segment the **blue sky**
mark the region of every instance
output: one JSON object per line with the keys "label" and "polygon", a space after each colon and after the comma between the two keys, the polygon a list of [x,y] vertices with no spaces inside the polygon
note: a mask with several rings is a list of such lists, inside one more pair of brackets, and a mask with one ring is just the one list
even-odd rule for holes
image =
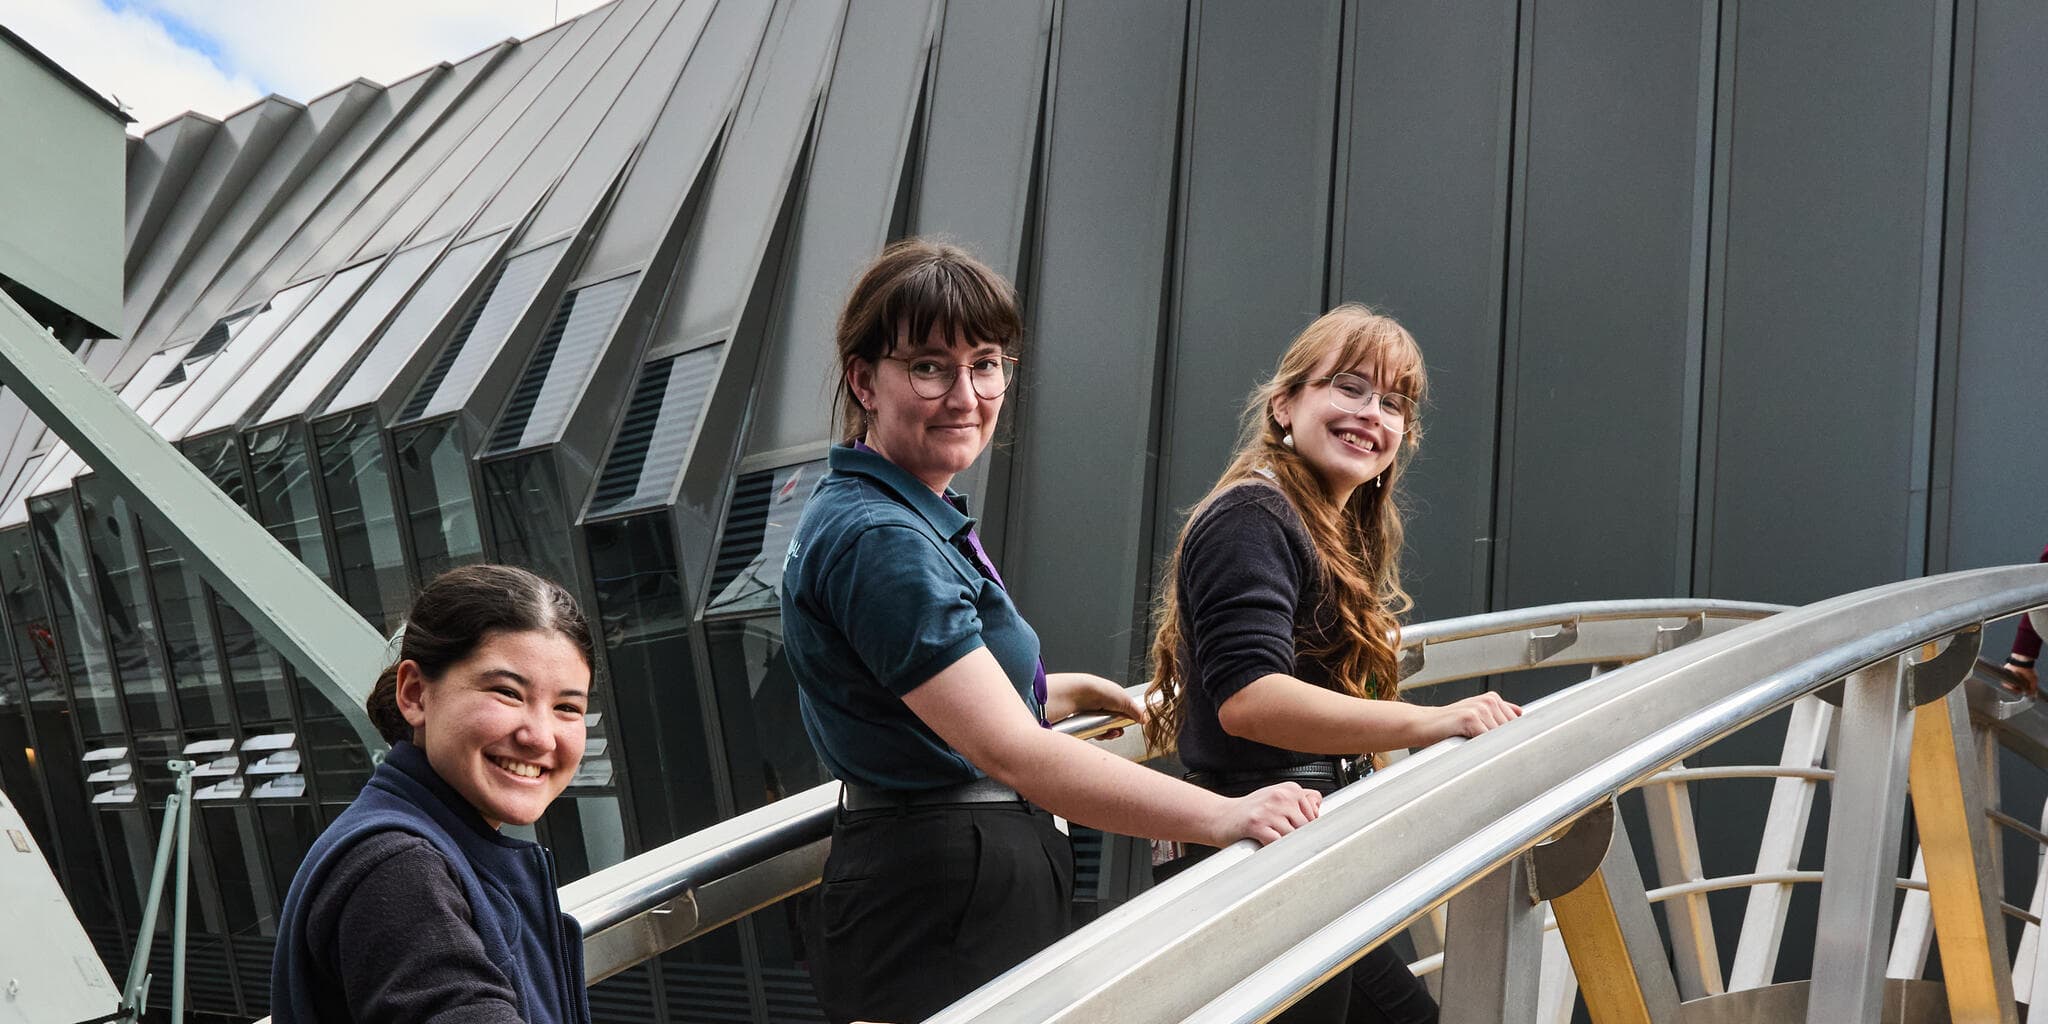
{"label": "blue sky", "polygon": [[130,128],[138,134],[191,110],[220,119],[270,92],[305,101],[359,77],[388,84],[439,61],[459,59],[506,38],[525,38],[554,25],[557,11],[565,20],[599,5],[600,0],[0,0],[0,21],[96,90],[116,98],[138,122]]}

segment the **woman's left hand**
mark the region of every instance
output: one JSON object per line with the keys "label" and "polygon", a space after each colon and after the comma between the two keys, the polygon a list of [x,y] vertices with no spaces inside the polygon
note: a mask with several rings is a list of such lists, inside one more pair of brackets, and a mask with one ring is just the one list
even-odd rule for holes
{"label": "woman's left hand", "polygon": [[[1125,717],[1141,725],[1145,720],[1145,711],[1139,699],[1112,680],[1089,673],[1065,672],[1047,674],[1048,695],[1045,710],[1046,722],[1057,722],[1080,712],[1100,712]],[[1121,728],[1102,734],[1098,739],[1114,739],[1122,734]]]}

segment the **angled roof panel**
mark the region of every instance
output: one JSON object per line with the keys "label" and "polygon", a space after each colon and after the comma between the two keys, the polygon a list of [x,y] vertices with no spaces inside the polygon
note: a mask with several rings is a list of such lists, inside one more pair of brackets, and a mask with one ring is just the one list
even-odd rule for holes
{"label": "angled roof panel", "polygon": [[483,371],[494,362],[509,340],[516,324],[527,312],[550,277],[560,271],[560,265],[571,246],[566,238],[508,258],[491,286],[475,300],[471,313],[465,316],[461,327],[452,335],[400,415],[398,423],[448,414],[462,408]]}
{"label": "angled roof panel", "polygon": [[440,153],[416,185],[359,251],[372,252],[392,247],[417,234],[425,222],[441,207],[516,123],[554,84],[557,77],[617,8],[615,4],[568,22],[519,45],[522,51],[541,43],[536,59],[515,65],[508,61],[498,74],[516,73],[518,77],[507,90],[495,93],[495,102],[463,137],[447,140],[452,148],[435,147]]}
{"label": "angled roof panel", "polygon": [[262,424],[302,415],[341,382],[343,372],[363,350],[364,346],[393,314],[401,300],[411,292],[443,249],[441,241],[416,246],[391,257],[331,332],[325,336],[273,402],[259,415]]}
{"label": "angled roof panel", "polygon": [[769,451],[823,439],[830,434],[830,393],[822,384],[831,377],[832,351],[825,339],[854,276],[886,241],[894,210],[876,198],[897,195],[912,140],[934,27],[934,11],[929,3],[856,4],[850,9],[824,107],[789,250],[784,280],[767,331],[768,372],[762,375],[747,452]]}
{"label": "angled roof panel", "polygon": [[154,424],[165,438],[174,442],[182,440],[213,403],[242,380],[243,374],[316,293],[321,282],[316,280],[296,285],[278,294],[262,310],[239,326],[223,348],[193,375],[193,385]]}
{"label": "angled roof panel", "polygon": [[[309,227],[309,218],[328,205],[360,165],[377,155],[377,145],[428,91],[428,86],[450,69],[438,62],[434,67],[388,87],[370,91],[364,109],[348,127],[348,131],[247,243],[221,269],[205,293],[184,309],[184,315],[163,336],[176,339],[257,291],[275,291],[280,274],[288,274],[279,257],[294,237]],[[138,338],[147,338],[171,317],[153,317]],[[168,311],[177,311],[176,303],[168,303]],[[300,276],[294,267],[290,276]]]}
{"label": "angled roof panel", "polygon": [[278,392],[288,372],[349,304],[383,261],[378,259],[351,266],[329,277],[302,310],[287,323],[242,374],[232,390],[222,395],[186,433],[196,435],[240,425],[243,419],[269,396]]}
{"label": "angled roof panel", "polygon": [[362,244],[431,168],[435,160],[473,126],[518,75],[517,69],[546,50],[546,41],[534,49],[505,42],[458,63],[426,84],[419,100],[379,134],[370,153],[347,176],[250,283],[248,294],[273,291],[313,268],[346,265],[362,251]]}
{"label": "angled roof panel", "polygon": [[[631,69],[615,58],[564,114],[550,135],[498,194],[491,197],[478,219],[478,224],[506,223],[524,213],[532,190],[521,179],[559,179],[528,230],[533,237],[547,238],[579,228],[586,214],[614,181],[635,147],[644,139],[698,41],[715,5],[702,3],[655,7],[636,31],[654,40]],[[617,79],[621,73],[631,75],[621,83]],[[567,159],[567,171],[558,170]]]}
{"label": "angled roof panel", "polygon": [[[587,255],[583,271],[590,278],[605,277],[647,260],[675,219],[684,200],[741,97],[773,8],[766,3],[721,3],[712,8],[709,20],[654,122],[613,207]],[[543,210],[534,223],[535,232],[567,231],[571,220],[565,208]]]}
{"label": "angled roof panel", "polygon": [[679,280],[670,301],[671,316],[657,335],[657,344],[689,347],[728,336],[755,281],[778,212],[788,190],[834,54],[844,9],[843,3],[816,2],[779,5],[704,203],[701,220],[684,246]]}
{"label": "angled roof panel", "polygon": [[[625,87],[642,68],[680,9],[648,0],[622,0],[577,56],[442,207],[421,228],[423,235],[453,230],[474,220],[472,231],[488,230],[518,221],[563,176],[564,169],[571,166],[608,110],[615,107]],[[619,152],[609,168],[599,168],[589,176],[598,179],[594,189],[580,191],[581,212],[586,212],[615,178],[626,152]],[[636,134],[643,134],[653,111],[642,112]]]}
{"label": "angled roof panel", "polygon": [[997,271],[1014,278],[1020,257],[1050,33],[1050,0],[1021,0],[1007,4],[950,4],[941,37],[912,230],[942,234],[966,246]]}
{"label": "angled roof panel", "polygon": [[197,299],[215,282],[256,231],[266,224],[301,182],[328,156],[337,140],[357,118],[380,87],[358,82],[311,102],[302,117],[293,119],[269,154],[207,237],[199,243],[183,270],[176,275],[158,297],[155,309],[140,322],[132,321],[130,335],[146,343],[172,337],[172,326],[187,320]]}
{"label": "angled roof panel", "polygon": [[191,175],[222,126],[215,118],[189,112],[148,132],[136,147],[131,145],[126,220],[126,272],[133,273],[136,264],[153,249],[158,231],[190,181]]}
{"label": "angled roof panel", "polygon": [[492,266],[508,235],[502,232],[453,247],[426,276],[338,392],[319,413],[325,415],[390,400],[389,394],[445,319],[456,302],[471,291],[481,273]]}

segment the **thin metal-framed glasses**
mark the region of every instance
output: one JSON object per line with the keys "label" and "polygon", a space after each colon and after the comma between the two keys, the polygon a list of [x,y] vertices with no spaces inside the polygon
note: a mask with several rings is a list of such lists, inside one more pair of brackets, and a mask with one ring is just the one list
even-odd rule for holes
{"label": "thin metal-framed glasses", "polygon": [[1351,415],[1361,414],[1377,401],[1383,426],[1395,433],[1402,434],[1414,412],[1415,404],[1412,398],[1399,392],[1375,391],[1367,380],[1353,374],[1340,372],[1327,377],[1315,378],[1305,383],[1329,385],[1329,405],[1340,412]]}
{"label": "thin metal-framed glasses", "polygon": [[882,355],[881,359],[904,364],[913,390],[919,397],[929,400],[941,399],[952,389],[962,370],[967,373],[972,390],[983,400],[992,400],[1003,395],[1015,377],[1018,365],[1017,357],[1006,355],[983,355],[967,363],[954,363],[928,357],[906,358]]}

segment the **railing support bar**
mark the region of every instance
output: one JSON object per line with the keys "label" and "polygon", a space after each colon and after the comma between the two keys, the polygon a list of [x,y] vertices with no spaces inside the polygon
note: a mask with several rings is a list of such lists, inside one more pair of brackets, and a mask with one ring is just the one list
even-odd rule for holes
{"label": "railing support bar", "polygon": [[1986,816],[1981,769],[1963,690],[1952,688],[1945,697],[1922,706],[1915,713],[1911,759],[1911,796],[1925,860],[1933,922],[1939,942],[1952,1019],[1961,1024],[1983,1022],[2014,1023],[2016,1016],[2004,924],[1999,911],[2001,885],[1990,853],[1996,840]]}
{"label": "railing support bar", "polygon": [[[1703,880],[1705,876],[1689,786],[1682,780],[1649,785],[1641,789],[1647,809],[1660,885]],[[1675,964],[1675,976],[1681,998],[1690,1000],[1724,991],[1719,955],[1705,892],[1670,900],[1663,908],[1669,926]]]}
{"label": "railing support bar", "polygon": [[[1791,885],[1757,885],[1750,890],[1727,987],[1730,992],[1765,986],[1772,982],[1792,891]],[[1787,777],[1775,781],[1758,852],[1756,874],[1776,874],[1797,867],[1817,788],[1813,780]],[[1816,769],[1824,764],[1836,709],[1811,694],[1794,703],[1779,764],[1783,768]]]}
{"label": "railing support bar", "polygon": [[1827,833],[1826,870],[1820,892],[1808,1024],[1875,1021],[1881,1018],[1885,958],[1903,825],[1907,765],[1913,722],[1908,694],[1908,667],[1903,656],[1884,660],[1849,677],[1843,689],[1839,751]]}
{"label": "railing support bar", "polygon": [[[1591,1019],[1597,1024],[1652,1024],[1677,1020],[1679,997],[1627,833],[1610,800],[1607,809],[1609,840],[1594,872],[1566,892],[1553,892],[1540,865],[1537,875],[1538,894],[1549,898]],[[1544,850],[1540,847],[1532,855],[1541,864]]]}
{"label": "railing support bar", "polygon": [[1536,1024],[1544,943],[1543,906],[1532,898],[1533,885],[1527,856],[1514,858],[1451,899],[1442,976],[1443,1008],[1441,1018],[1446,1024]]}

